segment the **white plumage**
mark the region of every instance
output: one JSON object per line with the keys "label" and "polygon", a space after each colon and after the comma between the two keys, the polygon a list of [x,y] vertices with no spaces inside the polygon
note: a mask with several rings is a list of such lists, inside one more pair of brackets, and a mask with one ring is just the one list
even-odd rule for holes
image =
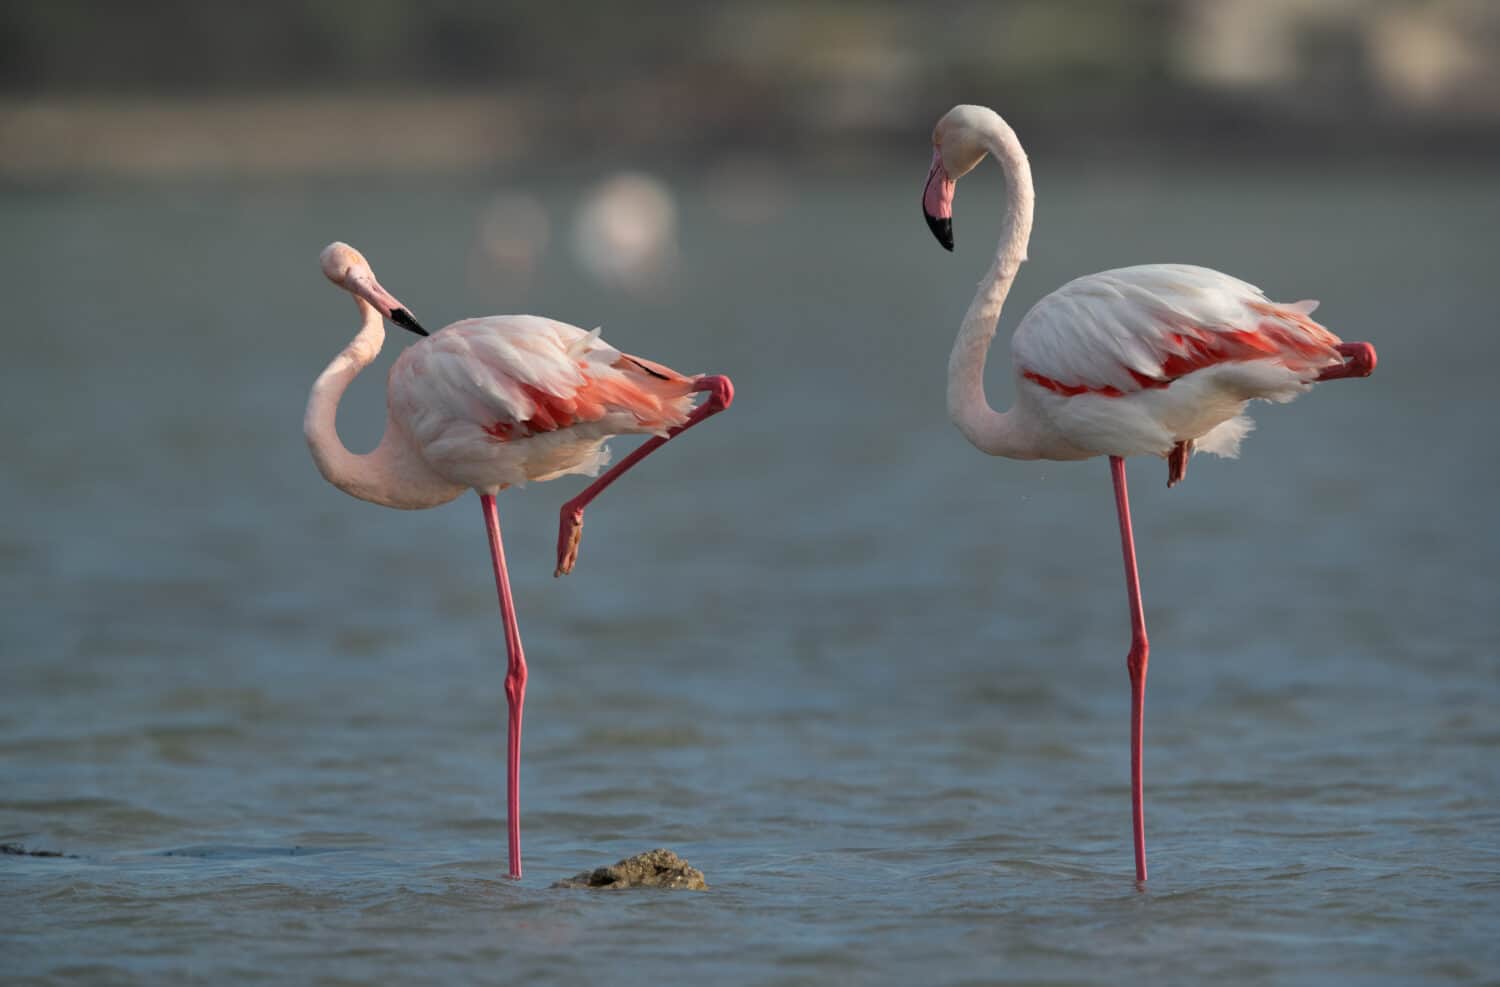
{"label": "white plumage", "polygon": [[691,382],[674,372],[630,358],[604,341],[597,329],[592,332],[555,320],[525,314],[461,320],[406,349],[392,367],[387,388],[392,419],[410,435],[425,461],[443,477],[486,492],[569,474],[595,475],[610,460],[604,441],[615,434],[665,434],[667,429],[683,422],[692,409]]}
{"label": "white plumage", "polygon": [[1254,424],[1241,414],[1249,400],[1288,401],[1309,387],[1323,369],[1341,363],[1337,337],[1309,317],[1317,302],[1273,303],[1254,285],[1210,269],[1191,265],[1161,264],[1114,269],[1077,278],[1044,297],[1024,316],[1011,341],[1020,406],[1039,416],[1038,429],[1053,458],[1074,459],[1100,455],[1168,454],[1179,442],[1192,442],[1196,449],[1232,457]]}

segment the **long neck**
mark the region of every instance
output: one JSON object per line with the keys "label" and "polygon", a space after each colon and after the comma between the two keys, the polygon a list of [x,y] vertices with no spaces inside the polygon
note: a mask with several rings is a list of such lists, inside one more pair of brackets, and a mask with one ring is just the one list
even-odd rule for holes
{"label": "long neck", "polygon": [[357,299],[363,319],[362,327],[352,342],[328,365],[311,389],[304,421],[304,432],[316,466],[328,482],[355,497],[386,506],[405,509],[427,508],[452,500],[463,492],[465,487],[447,482],[424,463],[403,429],[388,417],[385,431],[376,450],[362,455],[349,452],[338,436],[336,425],[338,404],[351,381],[379,354],[385,335],[380,313],[361,299]]}
{"label": "long neck", "polygon": [[1001,234],[993,263],[968,310],[950,356],[948,383],[948,408],[951,419],[970,442],[987,454],[1017,458],[1034,458],[1034,453],[1014,410],[1000,414],[988,405],[984,390],[985,359],[997,327],[1000,312],[1021,263],[1026,259],[1026,251],[1032,228],[1034,196],[1029,163],[1013,129],[998,119],[983,133],[984,144],[1004,171],[1007,194]]}

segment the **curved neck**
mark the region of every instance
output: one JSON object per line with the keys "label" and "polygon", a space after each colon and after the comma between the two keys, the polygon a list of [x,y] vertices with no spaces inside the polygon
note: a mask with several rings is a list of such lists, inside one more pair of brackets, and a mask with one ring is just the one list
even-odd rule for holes
{"label": "curved neck", "polygon": [[421,458],[407,433],[388,415],[385,431],[376,450],[362,455],[349,452],[338,436],[336,422],[338,405],[349,384],[379,353],[386,335],[380,314],[363,299],[356,298],[364,323],[352,342],[329,364],[311,388],[303,429],[314,461],[322,475],[336,487],[360,499],[395,508],[414,509],[436,506],[454,499],[466,489],[439,477]]}
{"label": "curved neck", "polygon": [[989,406],[984,391],[984,372],[986,357],[998,324],[999,315],[1026,251],[1032,228],[1034,193],[1028,160],[1013,130],[997,117],[980,137],[1005,174],[1007,193],[1001,233],[993,263],[968,310],[949,359],[948,406],[951,419],[970,442],[987,454],[1017,458],[1031,458],[1035,455],[1015,418],[1015,412],[998,413]]}

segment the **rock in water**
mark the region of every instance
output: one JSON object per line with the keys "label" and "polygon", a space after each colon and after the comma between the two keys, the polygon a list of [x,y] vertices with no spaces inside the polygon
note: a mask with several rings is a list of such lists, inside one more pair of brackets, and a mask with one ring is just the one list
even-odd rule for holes
{"label": "rock in water", "polygon": [[620,861],[611,866],[598,868],[555,883],[552,887],[622,889],[626,888],[651,887],[692,890],[704,890],[708,887],[701,872],[668,849],[655,849]]}
{"label": "rock in water", "polygon": [[0,855],[6,855],[61,858],[65,856],[71,856],[60,852],[45,850],[31,850],[18,843],[0,843]]}

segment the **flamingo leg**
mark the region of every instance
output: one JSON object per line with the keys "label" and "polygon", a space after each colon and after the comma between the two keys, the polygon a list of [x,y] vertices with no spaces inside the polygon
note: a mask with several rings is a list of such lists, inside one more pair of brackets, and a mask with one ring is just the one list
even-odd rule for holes
{"label": "flamingo leg", "polygon": [[519,809],[519,775],[522,720],[527,672],[507,571],[494,495],[481,494],[481,502],[486,524],[507,649],[508,663],[505,685],[508,708],[507,762],[507,813],[509,840],[509,876],[515,880],[521,877]]}
{"label": "flamingo leg", "polygon": [[1119,522],[1132,630],[1132,640],[1127,662],[1132,694],[1131,749],[1132,804],[1134,846],[1137,882],[1145,882],[1147,877],[1144,831],[1142,765],[1144,689],[1149,655],[1149,644],[1145,625],[1128,500],[1125,464],[1122,457],[1111,456],[1110,463]]}
{"label": "flamingo leg", "polygon": [[730,377],[719,375],[704,375],[695,379],[693,391],[708,392],[708,398],[690,414],[684,424],[670,429],[666,436],[655,436],[640,446],[561,508],[555,577],[570,573],[576,563],[582,530],[584,510],[600,493],[627,471],[668,441],[709,417],[729,407],[733,400],[734,392]]}

